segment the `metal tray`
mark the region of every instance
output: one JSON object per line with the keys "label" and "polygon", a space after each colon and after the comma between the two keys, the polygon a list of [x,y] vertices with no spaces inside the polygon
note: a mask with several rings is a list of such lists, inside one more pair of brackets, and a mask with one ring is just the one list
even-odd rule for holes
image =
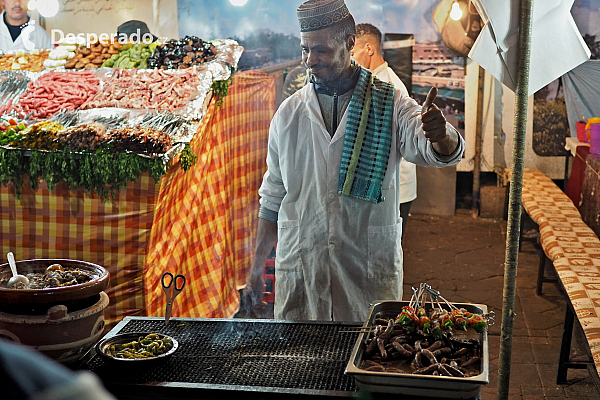
{"label": "metal tray", "polygon": [[[369,334],[364,332],[358,337],[345,371],[347,375],[353,376],[358,388],[373,392],[395,393],[408,395],[463,399],[473,398],[479,394],[481,385],[489,384],[489,357],[487,331],[481,333],[481,369],[479,375],[465,378],[441,376],[418,375],[398,373],[367,371],[358,368],[362,361],[364,346]],[[376,316],[384,316],[391,317],[399,314],[403,306],[409,305],[409,301],[377,301],[372,304],[364,327],[373,325]],[[487,314],[487,306],[481,304],[459,303],[453,303],[458,307],[474,313]]]}

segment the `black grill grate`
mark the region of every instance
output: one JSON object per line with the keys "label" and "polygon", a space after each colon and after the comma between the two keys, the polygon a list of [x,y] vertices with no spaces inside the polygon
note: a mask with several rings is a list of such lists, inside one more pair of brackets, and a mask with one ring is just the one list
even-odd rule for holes
{"label": "black grill grate", "polygon": [[164,325],[164,320],[128,318],[125,325],[120,324],[110,333],[147,332],[156,332],[169,335],[179,340],[179,348],[172,357],[159,366],[143,371],[128,369],[127,373],[115,373],[114,368],[95,355],[89,363],[88,368],[97,373],[106,382],[113,384],[141,385],[159,382],[213,385],[244,386],[285,389],[300,389],[322,391],[356,391],[353,378],[343,374],[358,335],[353,333],[338,333],[354,325],[334,323],[308,323],[237,320],[186,319],[172,320],[169,325]]}

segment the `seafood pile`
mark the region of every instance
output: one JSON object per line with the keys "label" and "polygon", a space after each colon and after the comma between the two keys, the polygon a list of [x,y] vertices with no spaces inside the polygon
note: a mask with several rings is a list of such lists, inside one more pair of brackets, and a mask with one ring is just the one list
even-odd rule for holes
{"label": "seafood pile", "polygon": [[79,113],[76,111],[65,111],[61,110],[48,120],[50,121],[57,122],[65,128],[73,126],[79,124]]}
{"label": "seafood pile", "polygon": [[[91,281],[93,277],[90,273],[83,271],[78,268],[72,269],[65,269],[61,264],[52,264],[46,269],[44,273],[29,273],[25,275],[29,280],[29,285],[25,285],[21,282],[11,287],[13,289],[44,289],[70,286]],[[0,286],[7,287],[8,278],[0,280]]]}
{"label": "seafood pile", "polygon": [[173,147],[174,139],[180,131],[186,131],[191,128],[181,117],[167,112],[157,113],[148,113],[141,117],[137,123],[128,122],[126,117],[96,117],[93,121],[85,123],[79,123],[79,116],[77,112],[66,113],[62,112],[51,119],[34,123],[28,126],[26,122],[18,122],[14,119],[0,119],[0,144],[24,149],[45,150],[53,151],[60,150],[74,150],[88,152],[93,152],[104,146],[114,151],[127,151],[146,155],[165,154]]}
{"label": "seafood pile", "polygon": [[110,132],[110,140],[114,150],[121,151],[127,150],[138,153],[163,154],[167,152],[172,147],[172,142],[168,134],[160,130],[149,127],[134,126],[136,127],[126,127],[114,129]]}
{"label": "seafood pile", "polygon": [[61,110],[74,110],[98,93],[100,85],[100,81],[94,73],[90,71],[83,71],[61,72],[52,71],[44,74],[34,81],[30,81],[27,85],[27,90],[20,98],[17,104],[8,103],[3,111],[7,112],[11,110],[15,111],[22,117],[28,116],[32,119],[44,119],[49,118]]}
{"label": "seafood pile", "polygon": [[192,95],[198,88],[200,81],[196,68],[190,68],[183,71],[144,70],[122,69],[115,69],[113,75],[105,80],[102,90],[81,106],[81,109],[87,109],[109,107],[161,110],[173,110],[187,105]]}
{"label": "seafood pile", "polygon": [[109,141],[105,126],[99,123],[91,122],[90,123],[82,124],[67,128],[58,133],[57,140],[70,149],[85,149],[93,151]]}
{"label": "seafood pile", "polygon": [[113,151],[129,151],[142,154],[165,154],[172,146],[172,141],[168,134],[164,131],[147,126],[124,126],[109,130],[102,124],[97,122],[90,122],[69,127],[59,132],[56,136],[54,146],[61,144],[65,147],[76,150],[94,151],[104,145],[109,145]]}
{"label": "seafood pile", "polygon": [[196,130],[186,119],[179,115],[177,115],[167,111],[162,111],[155,113],[146,113],[139,122],[139,125],[143,127],[152,127],[160,130],[168,134],[174,142],[189,141]]}
{"label": "seafood pile", "polygon": [[[365,346],[360,368],[369,371],[460,377],[468,377],[480,374],[481,362],[481,350],[480,335],[488,326],[488,319],[494,318],[469,312],[463,308],[458,308],[446,301],[437,293],[429,304],[424,299],[423,292],[432,289],[423,283],[419,291],[416,290],[410,305],[402,307],[401,313],[396,316],[387,318],[378,317],[374,320],[375,325],[369,328],[369,333]],[[443,299],[448,307],[443,308],[438,299]]]}
{"label": "seafood pile", "polygon": [[376,319],[376,325],[366,344],[363,358],[360,368],[369,371],[391,372],[462,377],[474,376],[480,374],[480,344],[478,340],[463,341],[453,340],[450,332],[443,332],[438,338],[419,330],[410,332],[405,330],[403,325],[397,323],[399,318],[381,319]]}
{"label": "seafood pile", "polygon": [[22,73],[4,72],[0,75],[0,117],[8,108],[7,104],[10,102],[11,105],[16,100],[27,90],[27,86],[30,81],[31,80]]}
{"label": "seafood pile", "polygon": [[155,49],[154,53],[148,60],[148,68],[173,69],[183,69],[202,64],[215,58],[216,54],[216,49],[214,45],[195,36],[187,36],[179,40],[172,39]]}
{"label": "seafood pile", "polygon": [[103,125],[108,129],[114,129],[126,125],[128,120],[128,115],[118,116],[112,116],[107,116],[109,117],[102,116],[98,116],[93,119],[93,122],[99,123]]}
{"label": "seafood pile", "polygon": [[59,150],[59,145],[57,141],[58,134],[63,128],[63,126],[56,122],[48,121],[43,121],[32,124],[20,132],[20,138],[17,145],[22,148],[44,150]]}

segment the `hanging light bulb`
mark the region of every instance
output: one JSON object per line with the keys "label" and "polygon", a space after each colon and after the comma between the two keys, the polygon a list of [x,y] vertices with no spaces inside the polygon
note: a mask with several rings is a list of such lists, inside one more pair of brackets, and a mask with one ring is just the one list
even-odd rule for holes
{"label": "hanging light bulb", "polygon": [[460,20],[462,16],[462,12],[459,5],[457,1],[455,0],[452,5],[451,11],[450,14],[451,19],[455,20],[456,21]]}
{"label": "hanging light bulb", "polygon": [[58,0],[39,0],[37,3],[37,7],[40,14],[44,17],[52,17],[54,16],[58,13],[59,9],[59,5]]}

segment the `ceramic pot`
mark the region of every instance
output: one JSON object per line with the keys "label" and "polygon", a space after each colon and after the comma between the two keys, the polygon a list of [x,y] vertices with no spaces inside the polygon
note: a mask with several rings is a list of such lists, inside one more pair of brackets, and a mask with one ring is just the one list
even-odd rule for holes
{"label": "ceramic pot", "polygon": [[[73,301],[90,297],[97,294],[102,291],[107,287],[109,280],[109,274],[106,269],[98,265],[84,261],[64,259],[32,259],[17,261],[16,264],[18,273],[24,275],[28,273],[39,272],[43,273],[47,267],[53,264],[60,264],[65,268],[77,268],[92,275],[93,279],[91,281],[80,284],[56,288],[40,289],[9,289],[5,287],[0,287],[0,304],[47,304],[49,303],[60,304],[66,301]],[[0,264],[0,279],[9,279],[11,275],[10,267],[8,263]]]}
{"label": "ceramic pot", "polygon": [[105,292],[100,293],[73,303],[65,303],[76,309],[70,308],[65,305],[54,305],[48,308],[44,315],[23,315],[6,312],[5,307],[0,314],[0,337],[18,343],[30,346],[52,358],[63,363],[71,363],[81,358],[101,337],[104,326],[104,309],[109,305],[109,299]]}

